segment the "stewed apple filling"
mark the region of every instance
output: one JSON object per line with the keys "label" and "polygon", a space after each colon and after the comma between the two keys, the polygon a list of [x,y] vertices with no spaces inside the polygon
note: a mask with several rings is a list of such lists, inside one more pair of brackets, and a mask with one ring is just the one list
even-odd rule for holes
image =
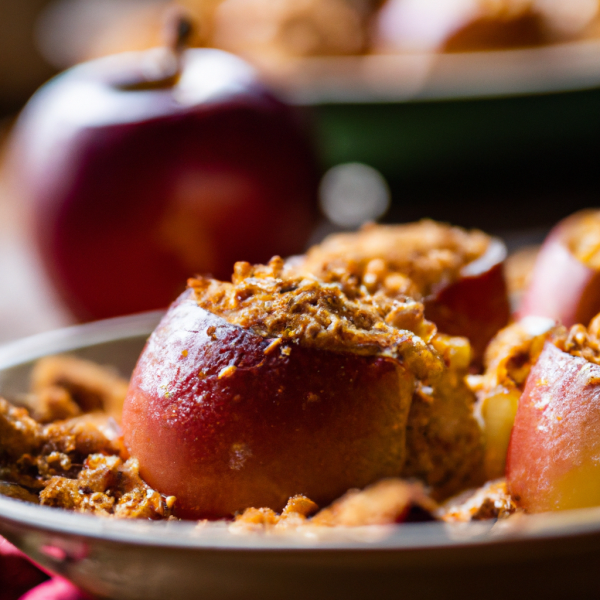
{"label": "stewed apple filling", "polygon": [[477,394],[479,414],[483,423],[485,452],[484,465],[485,475],[488,480],[504,476],[506,454],[519,400],[529,374],[540,354],[546,341],[556,329],[554,322],[549,319],[529,317],[513,324],[500,331],[488,346],[485,357],[485,370],[483,374],[468,377],[470,388]]}

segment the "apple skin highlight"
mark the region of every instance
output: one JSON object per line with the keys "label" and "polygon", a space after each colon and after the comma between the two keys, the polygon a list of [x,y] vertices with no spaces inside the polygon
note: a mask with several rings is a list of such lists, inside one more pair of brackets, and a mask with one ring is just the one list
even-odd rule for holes
{"label": "apple skin highlight", "polygon": [[596,506],[600,505],[600,366],[562,351],[547,341],[538,361],[531,371],[519,403],[508,449],[506,473],[508,489],[520,506],[531,513]]}
{"label": "apple skin highlight", "polygon": [[123,428],[126,444],[132,455],[139,459],[142,478],[163,493],[176,496],[176,515],[185,518],[225,518],[252,506],[281,510],[291,495],[304,494],[323,507],[353,488],[360,488],[386,477],[399,476],[405,457],[405,429],[415,378],[395,359],[337,353],[267,339],[228,322],[199,307],[188,290],[172,306],[148,342],[134,371],[123,413]]}

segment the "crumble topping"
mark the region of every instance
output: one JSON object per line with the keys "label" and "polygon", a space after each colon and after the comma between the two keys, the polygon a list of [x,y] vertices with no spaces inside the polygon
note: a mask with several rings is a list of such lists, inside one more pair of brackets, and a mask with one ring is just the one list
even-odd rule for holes
{"label": "crumble topping", "polygon": [[507,488],[506,482],[503,478],[486,483],[480,488],[466,492],[457,497],[450,500],[439,509],[436,516],[447,522],[463,522],[496,519],[505,519],[518,512],[522,512],[516,505]]}
{"label": "crumble topping", "polygon": [[500,392],[522,392],[528,375],[542,351],[544,344],[558,329],[553,320],[541,317],[527,317],[502,329],[492,340],[488,346],[484,360],[485,372],[480,376],[469,376],[469,385],[480,395],[487,395]]}
{"label": "crumble topping", "polygon": [[436,503],[429,497],[421,484],[404,481],[400,479],[387,479],[378,482],[362,490],[350,490],[342,497],[313,517],[311,524],[321,526],[339,526],[352,527],[368,525],[380,525],[414,521],[435,521],[433,514],[437,507]]}
{"label": "crumble topping", "polygon": [[249,508],[235,518],[235,522],[228,528],[235,533],[248,533],[259,530],[274,531],[296,529],[300,527],[355,527],[373,525],[385,525],[406,522],[435,521],[434,513],[438,510],[438,506],[427,494],[422,484],[410,482],[394,478],[382,480],[362,490],[353,489],[327,507],[320,510],[316,504],[304,496],[296,496],[290,499],[281,514],[266,508]]}
{"label": "crumble topping", "polygon": [[416,223],[401,225],[379,225],[369,224],[356,233],[332,234],[320,244],[310,249],[303,260],[298,260],[294,266],[299,272],[312,273],[326,281],[336,281],[351,285],[363,285],[371,294],[380,291],[392,297],[409,296],[419,298],[426,297],[458,279],[463,268],[485,254],[490,242],[490,237],[478,230],[469,231],[429,220],[423,220]]}
{"label": "crumble topping", "polygon": [[600,365],[600,315],[597,315],[590,323],[587,328],[581,324],[577,324],[568,329],[564,327],[557,327],[553,333],[551,340],[554,345],[561,350],[575,356],[583,358],[588,361]]}
{"label": "crumble topping", "polygon": [[48,422],[77,416],[91,411],[102,411],[116,418],[120,417],[128,386],[128,381],[119,376],[112,368],[100,366],[95,363],[77,358],[62,355],[45,357],[37,361],[31,376],[31,396],[26,402],[36,420],[40,422]]}
{"label": "crumble topping", "polygon": [[543,317],[526,317],[500,331],[490,343],[486,352],[485,361],[486,370],[483,375],[469,377],[469,383],[476,392],[488,394],[493,391],[505,390],[522,392],[531,369],[539,357],[547,340],[562,351],[600,365],[600,315],[597,315],[586,328],[583,324],[576,324],[569,328],[556,324],[553,320]]}
{"label": "crumble topping", "polygon": [[281,258],[275,257],[266,266],[260,265],[253,266],[245,262],[236,263],[231,283],[205,278],[199,278],[188,280],[199,306],[222,317],[230,323],[249,329],[266,338],[280,338],[286,341],[336,352],[350,352],[362,355],[398,358],[421,380],[435,379],[443,369],[443,362],[429,342],[435,334],[435,326],[423,318],[423,304],[409,298],[400,300],[382,296],[376,297],[355,288],[351,299],[337,283],[324,283],[312,275],[299,276],[292,273]]}
{"label": "crumble topping", "polygon": [[[112,415],[114,405],[100,400],[120,398],[123,382],[112,370],[74,357],[57,356],[44,359],[34,368],[32,383],[33,390],[26,400],[33,415],[38,414],[44,422],[33,419],[27,409],[17,407],[0,397],[0,494],[21,500],[105,516],[156,519],[169,518],[176,499],[163,496],[148,486],[139,476],[137,459],[128,457],[122,440],[120,427]],[[64,419],[65,407],[76,412],[78,417]],[[48,401],[53,395],[61,400],[57,405]],[[95,398],[96,402],[85,402],[81,399]]]}

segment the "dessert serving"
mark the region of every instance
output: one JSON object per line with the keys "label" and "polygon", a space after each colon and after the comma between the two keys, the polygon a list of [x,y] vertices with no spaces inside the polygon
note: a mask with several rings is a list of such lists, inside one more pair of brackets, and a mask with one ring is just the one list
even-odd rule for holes
{"label": "dessert serving", "polygon": [[358,232],[332,236],[300,257],[274,258],[266,265],[237,262],[230,282],[199,275],[189,280],[187,290],[172,304],[146,344],[128,384],[108,368],[64,355],[40,360],[32,374],[31,392],[19,399],[19,408],[5,400],[0,403],[0,493],[20,500],[104,516],[152,519],[221,520],[236,532],[444,520],[448,522],[506,518],[514,514],[598,505],[600,497],[593,482],[597,461],[597,371],[600,363],[599,320],[566,327],[530,309],[528,316],[509,324],[508,293],[503,276],[504,244],[482,233],[426,221],[400,226],[370,226]]}

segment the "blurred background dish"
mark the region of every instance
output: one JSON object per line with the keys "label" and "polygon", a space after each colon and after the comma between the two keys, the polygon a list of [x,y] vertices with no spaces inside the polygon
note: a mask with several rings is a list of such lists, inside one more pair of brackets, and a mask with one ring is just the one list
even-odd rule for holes
{"label": "blurred background dish", "polygon": [[[268,63],[303,57],[350,56],[365,54],[427,52],[465,52],[532,47],[592,38],[598,35],[598,0],[427,0],[229,0],[178,0],[203,25],[194,39],[195,44],[221,48],[242,55],[251,60]],[[165,0],[54,0],[43,12],[38,25],[38,37],[43,52],[52,63],[61,68],[106,54],[149,47],[160,41],[161,11],[169,3]]]}

